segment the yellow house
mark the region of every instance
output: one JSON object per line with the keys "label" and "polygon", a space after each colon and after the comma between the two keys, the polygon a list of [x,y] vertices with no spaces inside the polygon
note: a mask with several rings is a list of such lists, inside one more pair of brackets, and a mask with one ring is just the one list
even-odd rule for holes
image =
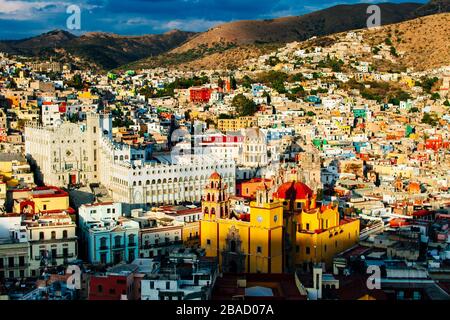
{"label": "yellow house", "polygon": [[256,125],[257,125],[257,118],[252,116],[247,116],[249,117],[240,117],[236,119],[219,119],[218,122],[218,130],[225,132],[228,131],[237,131],[241,129],[250,128]]}
{"label": "yellow house", "polygon": [[399,83],[404,84],[410,88],[414,87],[415,83],[415,80],[410,77],[406,76],[404,76],[400,79]]}
{"label": "yellow house", "polygon": [[0,182],[0,199],[6,199],[7,188],[6,183],[5,183],[1,181]]}
{"label": "yellow house", "polygon": [[14,202],[13,207],[13,213],[32,215],[36,213],[47,213],[67,211],[69,213],[73,213],[73,209],[70,208],[69,203],[69,194],[63,190],[56,187],[37,187],[33,189],[24,189],[12,191],[12,198]]}
{"label": "yellow house", "polygon": [[187,223],[183,226],[182,230],[182,234],[183,242],[186,246],[193,246],[197,244],[198,246],[199,228],[200,223],[201,222],[197,221],[195,222]]}
{"label": "yellow house", "polygon": [[229,208],[229,199],[219,174],[215,173],[210,178],[208,185],[205,189],[202,207],[204,216],[200,226],[201,247],[205,249],[207,256],[218,257],[220,267],[223,272],[240,273],[246,272],[255,273],[280,273],[291,270],[299,265],[312,262],[316,263],[323,262],[327,267],[331,267],[332,260],[335,255],[353,246],[359,239],[359,219],[340,219],[337,206],[333,204],[317,207],[316,202],[316,196],[309,187],[302,183],[294,181],[282,184],[274,194],[264,186],[259,187],[256,193],[256,200],[251,202],[249,215],[235,215]]}
{"label": "yellow house", "polygon": [[331,204],[324,206],[317,206],[316,201],[316,196],[308,186],[300,182],[293,181],[282,184],[274,195],[274,198],[284,202],[285,222],[285,231],[289,242],[286,246],[287,250],[286,254],[285,265],[289,268],[293,268],[302,264],[311,262],[316,263],[323,262],[327,267],[331,267],[333,257],[337,254],[351,247],[358,242],[359,238],[360,223],[358,219],[340,219],[337,205]]}
{"label": "yellow house", "polygon": [[358,219],[340,219],[338,209],[330,206],[326,207],[317,208],[302,212],[298,219],[298,228],[296,236],[295,259],[296,265],[309,262],[324,262],[327,267],[331,267],[334,256],[356,244],[359,239],[359,234],[360,224]]}
{"label": "yellow house", "polygon": [[210,178],[209,183],[205,191],[202,208],[204,215],[200,229],[201,245],[206,251],[207,256],[218,257],[220,267],[222,272],[241,273],[283,273],[283,253],[282,234],[283,210],[282,203],[275,201],[269,201],[269,191],[264,188],[257,191],[257,200],[250,203],[250,219],[245,218],[239,219],[230,212],[227,189],[218,173],[213,173]]}

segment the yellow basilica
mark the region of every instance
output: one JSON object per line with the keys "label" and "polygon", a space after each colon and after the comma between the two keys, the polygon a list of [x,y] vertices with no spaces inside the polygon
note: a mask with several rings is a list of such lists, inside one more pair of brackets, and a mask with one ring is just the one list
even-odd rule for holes
{"label": "yellow basilica", "polygon": [[201,247],[205,249],[207,256],[218,257],[220,267],[222,272],[237,273],[277,273],[290,272],[302,264],[323,262],[327,267],[331,267],[333,257],[337,254],[356,244],[359,238],[359,219],[340,219],[337,205],[317,206],[316,201],[316,196],[309,187],[299,181],[293,181],[281,184],[275,193],[263,184],[256,190],[256,199],[250,202],[250,215],[237,215],[230,209],[229,196],[227,192],[227,186],[223,183],[220,175],[216,172],[211,175],[205,190],[202,203],[204,216],[200,226]]}

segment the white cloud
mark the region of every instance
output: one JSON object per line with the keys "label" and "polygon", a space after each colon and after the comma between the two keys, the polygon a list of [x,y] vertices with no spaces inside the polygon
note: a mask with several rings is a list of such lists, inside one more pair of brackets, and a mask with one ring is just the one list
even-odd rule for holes
{"label": "white cloud", "polygon": [[[32,1],[0,0],[0,19],[11,20],[37,20],[42,19],[51,14],[66,14],[66,10],[69,5],[73,4],[71,0],[61,1]],[[85,4],[79,1],[78,5],[83,9],[90,10],[101,7],[97,5]]]}
{"label": "white cloud", "polygon": [[162,23],[161,28],[162,29],[179,29],[187,31],[204,31],[216,25],[225,23],[225,21],[215,20],[196,19],[192,19],[190,20],[175,20],[169,21],[165,23]]}

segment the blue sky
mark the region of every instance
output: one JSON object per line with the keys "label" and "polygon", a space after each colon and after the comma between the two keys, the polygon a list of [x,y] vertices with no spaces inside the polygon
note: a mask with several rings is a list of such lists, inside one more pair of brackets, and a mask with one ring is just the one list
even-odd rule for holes
{"label": "blue sky", "polygon": [[[214,0],[0,0],[0,39],[20,39],[56,29],[67,29],[66,21],[69,16],[66,12],[68,5],[78,5],[81,10],[81,27],[79,31],[67,30],[76,34],[94,31],[99,31],[133,35],[153,33],[161,33],[173,29],[179,29],[189,31],[203,31],[217,24],[235,20],[272,18],[291,15],[299,15],[339,4],[360,3],[378,3],[387,1],[360,0]],[[391,0],[388,2],[425,2],[425,0]]]}

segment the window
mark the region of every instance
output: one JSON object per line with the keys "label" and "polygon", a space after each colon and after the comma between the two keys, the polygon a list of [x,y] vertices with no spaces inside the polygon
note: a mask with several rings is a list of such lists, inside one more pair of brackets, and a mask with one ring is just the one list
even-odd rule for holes
{"label": "window", "polygon": [[19,259],[19,266],[21,267],[25,266],[25,258],[24,256],[20,256]]}
{"label": "window", "polygon": [[230,245],[230,251],[232,252],[236,252],[236,242],[235,240],[231,240]]}
{"label": "window", "polygon": [[168,280],[166,283],[166,289],[169,290],[170,288],[170,283]]}
{"label": "window", "polygon": [[306,254],[309,255],[310,253],[310,247],[306,247]]}
{"label": "window", "polygon": [[150,289],[154,289],[154,282],[152,281],[150,281]]}
{"label": "window", "polygon": [[211,245],[211,240],[209,239],[206,240],[207,245]]}
{"label": "window", "polygon": [[98,285],[97,288],[97,292],[101,293],[102,291],[103,293],[103,289],[102,285]]}
{"label": "window", "polygon": [[14,257],[9,257],[8,260],[8,266],[10,267],[14,267]]}
{"label": "window", "polygon": [[115,239],[115,245],[116,247],[120,247],[121,243],[121,237],[119,236],[115,236],[114,241]]}
{"label": "window", "polygon": [[306,225],[306,230],[309,230],[310,228],[310,226],[308,222]]}
{"label": "window", "polygon": [[106,248],[106,240],[108,240],[104,237],[103,236],[100,240],[100,247],[102,248]]}
{"label": "window", "polygon": [[56,239],[56,231],[52,231],[51,234],[51,238],[52,240]]}
{"label": "window", "polygon": [[115,294],[116,292],[114,288],[110,288],[112,289],[109,289],[109,294]]}
{"label": "window", "polygon": [[130,243],[127,243],[131,246],[135,245],[134,241],[135,243],[134,236],[135,238],[134,234],[130,234],[128,237],[128,242]]}
{"label": "window", "polygon": [[39,235],[39,240],[44,240],[44,232],[40,232]]}
{"label": "window", "polygon": [[67,230],[63,230],[63,239],[67,239],[68,238],[68,234]]}
{"label": "window", "polygon": [[299,253],[300,251],[300,246],[298,245],[296,245],[296,253]]}
{"label": "window", "polygon": [[257,253],[262,253],[262,247],[261,246],[257,246]]}

